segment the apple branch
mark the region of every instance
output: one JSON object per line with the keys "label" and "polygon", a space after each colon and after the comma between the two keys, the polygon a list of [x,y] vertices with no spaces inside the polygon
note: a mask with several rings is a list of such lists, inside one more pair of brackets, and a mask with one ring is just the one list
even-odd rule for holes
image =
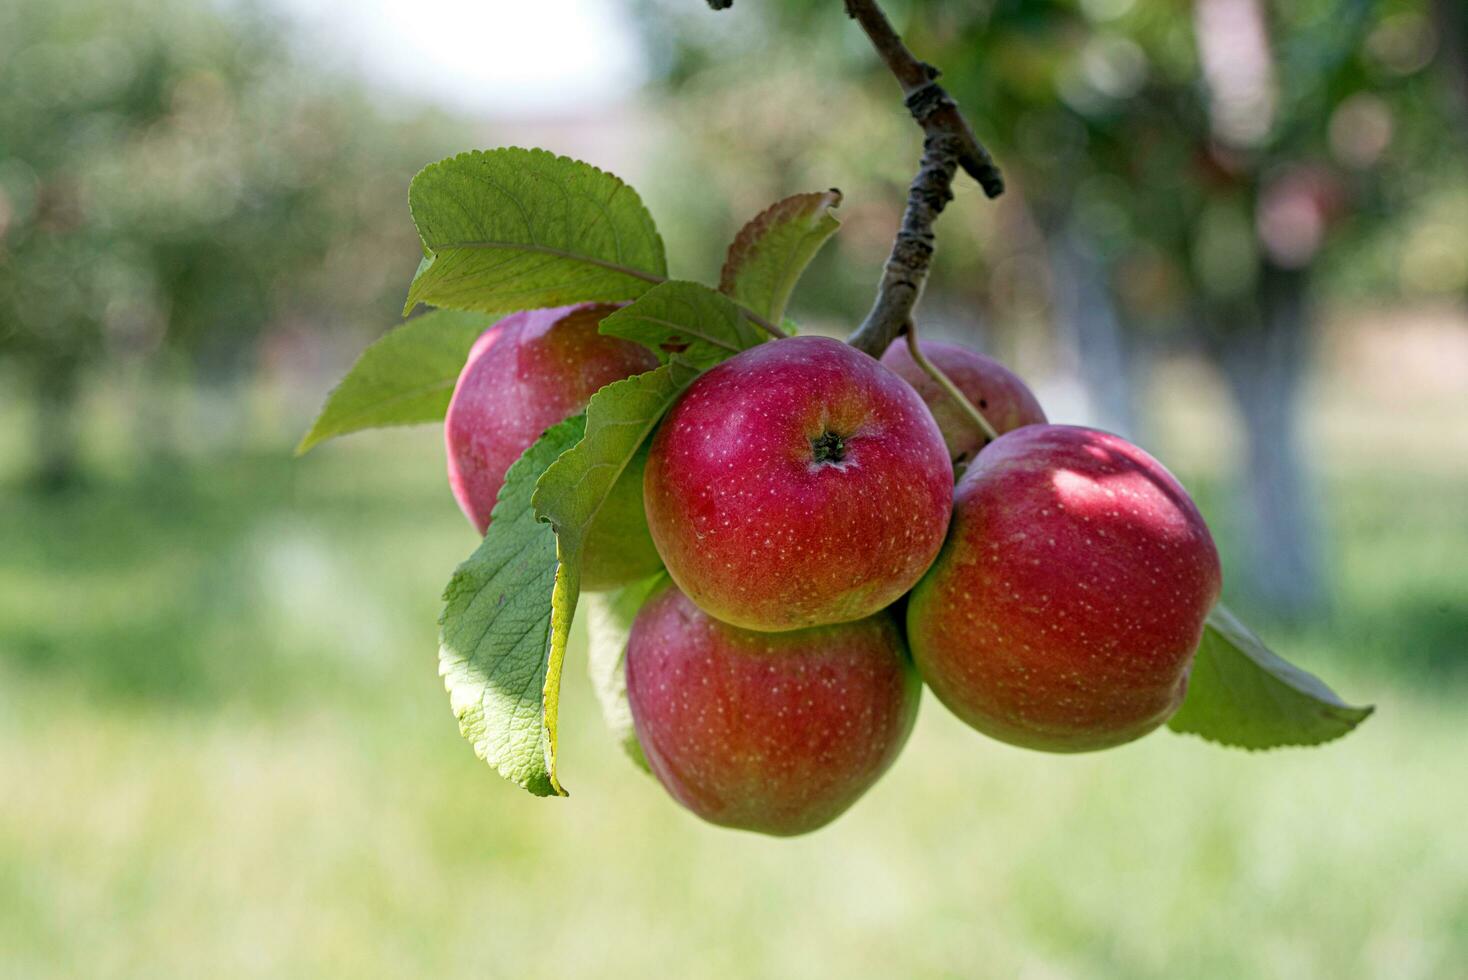
{"label": "apple branch", "polygon": [[918,59],[910,52],[874,0],[844,0],[847,14],[859,23],[882,59],[902,87],[907,107],[929,137],[947,135],[958,139],[958,164],[979,183],[989,198],[998,197],[1005,189],[1002,174],[951,97],[936,81],[940,74],[938,69]]}
{"label": "apple branch", "polygon": [[[991,440],[997,436],[993,427],[956,385],[919,350],[913,314],[927,277],[935,245],[934,223],[953,196],[952,184],[960,167],[974,178],[991,200],[1004,191],[1003,176],[950,95],[938,84],[939,70],[912,55],[875,0],[843,0],[848,17],[856,20],[903,91],[905,105],[926,134],[919,171],[910,186],[905,211],[886,264],[873,307],[847,343],[878,358],[899,335],[906,334],[913,360],[939,384]],[[713,10],[729,9],[734,0],[706,0]]]}
{"label": "apple branch", "polygon": [[906,208],[871,311],[847,342],[873,356],[879,356],[904,329],[911,329],[912,315],[925,283],[935,245],[934,222],[952,197],[952,183],[960,167],[978,181],[988,197],[995,198],[1005,189],[1002,175],[947,92],[937,82],[938,70],[913,56],[874,0],[844,0],[847,14],[858,22],[903,90],[905,104],[925,132],[924,151],[918,173],[910,185]]}

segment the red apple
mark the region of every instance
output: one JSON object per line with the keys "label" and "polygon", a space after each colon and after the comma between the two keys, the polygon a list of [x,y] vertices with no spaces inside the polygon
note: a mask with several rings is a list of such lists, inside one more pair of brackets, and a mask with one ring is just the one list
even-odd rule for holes
{"label": "red apple", "polygon": [[908,637],[917,666],[934,693],[958,716],[983,733],[1020,746],[1060,752],[1100,749],[1130,741],[1158,727],[1180,706],[1206,616],[1218,598],[1221,582],[1219,559],[1208,528],[1186,491],[1158,461],[1118,436],[1081,427],[1036,424],[1003,435],[981,453],[956,486],[954,523],[941,556],[910,597],[907,613]]}
{"label": "red apple", "polygon": [[[508,468],[547,428],[584,409],[591,395],[605,385],[657,367],[657,357],[640,345],[598,333],[598,322],[617,307],[587,304],[515,313],[495,323],[475,342],[456,385],[445,421],[449,483],[460,506],[473,525],[484,534]],[[641,465],[634,465],[620,478],[589,531],[583,567],[583,588],[613,588],[653,573],[661,566],[647,531],[641,502]]]}
{"label": "red apple", "polygon": [[725,361],[699,377],[670,411],[653,439],[645,474],[644,499],[653,539],[676,584],[700,607],[726,622],[750,629],[780,631],[861,619],[892,603],[918,580],[937,554],[949,521],[953,479],[948,453],[933,418],[913,389],[871,357],[837,341],[813,336],[767,342]]}
{"label": "red apple", "polygon": [[[1023,380],[999,362],[962,345],[937,341],[919,340],[921,352],[950,379],[979,410],[999,435],[1023,426],[1046,423],[1047,418],[1038,401]],[[967,465],[989,441],[982,431],[938,384],[911,356],[903,337],[892,344],[881,358],[882,363],[914,387],[929,407],[942,433],[955,466]]]}
{"label": "red apple", "polygon": [[922,686],[908,658],[897,621],[889,611],[856,622],[774,634],[744,630],[713,619],[672,585],[655,594],[636,616],[627,645],[626,674],[628,697],[637,737],[653,773],[673,797],[700,817],[716,824],[781,836],[806,833],[830,822],[852,805],[887,770],[906,741],[915,719]]}

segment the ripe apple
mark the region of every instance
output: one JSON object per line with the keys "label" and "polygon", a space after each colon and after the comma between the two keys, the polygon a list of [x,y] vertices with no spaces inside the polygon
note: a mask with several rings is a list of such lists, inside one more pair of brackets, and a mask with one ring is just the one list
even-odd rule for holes
{"label": "ripe apple", "polygon": [[[999,435],[1026,425],[1046,423],[1047,418],[1038,401],[1023,380],[999,362],[962,345],[937,341],[919,340],[921,352],[948,377],[980,411]],[[913,386],[929,407],[942,433],[955,467],[969,463],[989,441],[982,431],[938,384],[911,356],[904,338],[891,344],[880,361]]]}
{"label": "ripe apple", "polygon": [[919,671],[940,700],[970,725],[1000,740],[1036,749],[1074,753],[1128,742],[1158,727],[1180,706],[1206,616],[1220,594],[1221,569],[1211,534],[1187,492],[1158,461],[1120,437],[1088,428],[1036,424],[1003,435],[982,452],[957,484],[953,526],[941,555],[910,597],[907,612],[908,637]]}
{"label": "ripe apple", "polygon": [[651,598],[634,620],[627,647],[626,676],[629,703],[638,740],[654,774],[673,797],[700,817],[716,824],[781,836],[801,834],[829,823],[854,803],[889,767],[906,741],[915,720],[922,686],[908,658],[897,619],[885,611],[860,621],[775,634],[746,630],[715,620],[670,584]]}
{"label": "ripe apple", "polygon": [[644,498],[653,540],[674,581],[701,608],[728,623],[755,630],[779,631],[862,619],[893,602],[914,585],[938,553],[950,516],[954,476],[941,434],[917,392],[873,358],[833,339],[811,336],[764,343],[723,362],[698,378],[668,413],[652,442],[644,481]]}
{"label": "ripe apple", "polygon": [[[591,395],[605,385],[657,367],[657,357],[642,346],[598,333],[598,322],[617,307],[601,303],[517,312],[495,323],[475,342],[457,382],[445,420],[449,483],[462,510],[481,534],[485,532],[507,469],[547,428],[584,409]],[[654,573],[661,566],[647,529],[641,501],[642,456],[620,477],[588,533],[582,587],[593,590],[615,587]]]}

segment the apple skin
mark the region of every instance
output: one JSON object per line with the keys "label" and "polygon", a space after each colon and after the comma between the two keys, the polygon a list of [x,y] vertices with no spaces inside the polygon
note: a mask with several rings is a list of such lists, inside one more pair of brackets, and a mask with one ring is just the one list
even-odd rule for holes
{"label": "apple skin", "polygon": [[[487,529],[495,502],[509,466],[549,427],[584,409],[592,394],[605,385],[657,367],[657,356],[642,346],[598,333],[598,322],[618,307],[602,303],[523,311],[499,320],[477,339],[459,376],[444,422],[450,487],[463,512],[482,535]],[[591,590],[612,588],[654,573],[661,565],[647,531],[641,500],[641,465],[643,455],[621,476],[588,532],[581,587]]]}
{"label": "apple skin", "polygon": [[[962,345],[938,341],[919,340],[920,349],[972,402],[1000,435],[1027,425],[1047,423],[1047,418],[1037,399],[1023,380],[998,361]],[[906,338],[894,342],[882,356],[881,362],[913,386],[928,406],[942,432],[954,465],[959,468],[970,462],[990,441],[944,390],[911,358]]]}
{"label": "apple skin", "polygon": [[701,818],[719,825],[779,836],[802,834],[826,825],[850,807],[892,764],[912,731],[922,687],[906,651],[897,619],[886,611],[856,622],[774,634],[745,630],[717,621],[670,584],[648,601],[635,619],[627,645],[626,674],[628,697],[637,737],[654,775],[674,798]]}
{"label": "apple skin", "polygon": [[780,631],[862,619],[892,603],[915,584],[937,555],[949,522],[953,487],[952,469],[942,437],[928,409],[910,386],[864,353],[832,339],[810,336],[767,342],[723,362],[699,377],[670,411],[653,439],[645,473],[644,498],[652,537],[674,581],[698,606],[726,622],[753,630]]}
{"label": "apple skin", "polygon": [[1220,595],[1221,569],[1210,531],[1186,491],[1160,463],[1120,437],[1088,428],[1037,424],[1003,435],[983,451],[957,484],[953,525],[941,555],[909,599],[906,631],[920,674],[946,707],[979,731],[1014,745],[1056,752],[1078,752],[1117,746],[1154,730],[1180,707],[1206,616]]}

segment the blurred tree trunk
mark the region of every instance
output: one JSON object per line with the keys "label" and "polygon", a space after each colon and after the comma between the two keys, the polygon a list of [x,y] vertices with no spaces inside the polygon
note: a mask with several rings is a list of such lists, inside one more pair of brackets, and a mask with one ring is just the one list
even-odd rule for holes
{"label": "blurred tree trunk", "polygon": [[148,357],[142,367],[134,420],[135,441],[139,451],[139,461],[151,471],[176,469],[180,463],[179,417],[180,413],[179,395],[184,379],[183,365],[178,355],[166,346]]}
{"label": "blurred tree trunk", "polygon": [[1138,437],[1134,378],[1136,374],[1132,348],[1115,305],[1108,268],[1073,225],[1061,224],[1049,238],[1058,322],[1077,358],[1076,370],[1085,391],[1097,426],[1133,439]]}
{"label": "blurred tree trunk", "polygon": [[1461,128],[1468,132],[1468,10],[1461,0],[1434,0],[1433,12],[1438,41],[1438,48],[1458,110],[1455,122]]}
{"label": "blurred tree trunk", "polygon": [[33,435],[36,466],[33,477],[34,484],[42,493],[55,494],[72,488],[80,483],[80,446],[77,401],[80,393],[81,365],[78,360],[64,356],[43,356],[34,377],[36,401]]}
{"label": "blurred tree trunk", "polygon": [[1309,350],[1307,275],[1303,270],[1284,269],[1264,262],[1255,293],[1256,314],[1245,327],[1222,322],[1214,333],[1219,363],[1236,400],[1245,428],[1247,465],[1243,475],[1247,540],[1247,579],[1242,589],[1280,618],[1298,621],[1319,610],[1324,601],[1318,516],[1319,500],[1301,447],[1299,407]]}

